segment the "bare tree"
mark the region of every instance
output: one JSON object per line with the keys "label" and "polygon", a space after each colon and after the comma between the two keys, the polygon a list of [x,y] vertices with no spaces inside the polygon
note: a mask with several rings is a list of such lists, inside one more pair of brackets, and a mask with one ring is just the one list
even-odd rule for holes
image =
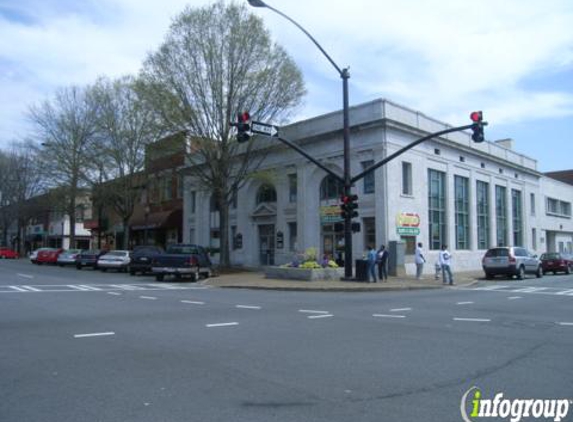
{"label": "bare tree", "polygon": [[7,236],[10,225],[16,222],[17,228],[17,234],[13,245],[21,254],[23,251],[23,229],[37,210],[29,206],[28,200],[42,192],[45,188],[38,160],[33,147],[30,141],[14,142],[9,151],[5,152],[0,151],[0,220],[3,235],[2,244],[9,244]]}
{"label": "bare tree", "polygon": [[97,105],[89,87],[82,88],[73,86],[59,90],[51,101],[47,100],[39,105],[30,107],[29,117],[35,128],[35,137],[44,147],[41,155],[46,173],[53,184],[65,190],[65,210],[70,220],[70,247],[75,247],[75,231],[77,200],[80,190],[85,184],[82,175],[92,164],[91,142],[96,134],[97,126]]}
{"label": "bare tree", "polygon": [[137,92],[134,88],[134,79],[129,76],[113,81],[101,77],[94,86],[93,93],[98,105],[97,134],[92,151],[97,152],[92,159],[96,170],[91,172],[88,178],[93,186],[97,185],[97,201],[113,208],[122,221],[124,229],[123,248],[127,250],[129,242],[128,220],[131,216],[140,193],[138,187],[141,186],[142,173],[145,157],[145,146],[159,137],[159,130],[151,110],[145,107],[145,103],[139,100]]}
{"label": "bare tree", "polygon": [[167,128],[173,133],[185,131],[191,135],[193,144],[187,157],[192,175],[199,185],[212,192],[220,208],[221,266],[229,266],[229,207],[235,193],[245,181],[248,174],[257,168],[263,158],[260,148],[255,148],[252,141],[245,146],[238,144],[230,131],[229,122],[235,119],[236,113],[247,110],[259,120],[281,121],[287,117],[289,110],[298,105],[305,92],[301,71],[281,47],[273,43],[260,18],[250,13],[244,5],[219,3],[196,9],[188,8],[175,19],[162,46],[147,58],[141,74],[141,88]]}

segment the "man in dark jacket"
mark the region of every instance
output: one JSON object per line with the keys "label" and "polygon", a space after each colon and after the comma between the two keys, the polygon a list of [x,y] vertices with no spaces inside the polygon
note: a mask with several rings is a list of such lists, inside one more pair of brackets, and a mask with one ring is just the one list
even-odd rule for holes
{"label": "man in dark jacket", "polygon": [[389,254],[385,247],[385,245],[381,245],[380,249],[377,252],[377,260],[379,279],[383,281],[388,279],[388,266],[387,266]]}

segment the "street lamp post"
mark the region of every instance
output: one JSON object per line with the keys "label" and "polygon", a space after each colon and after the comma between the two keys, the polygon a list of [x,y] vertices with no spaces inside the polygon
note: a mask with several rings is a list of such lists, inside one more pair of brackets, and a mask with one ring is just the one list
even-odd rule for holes
{"label": "street lamp post", "polygon": [[[287,15],[276,9],[268,5],[261,0],[248,0],[249,4],[254,7],[263,7],[269,9],[283,17],[292,23],[308,36],[336,70],[342,79],[343,89],[343,149],[344,195],[349,197],[352,185],[350,171],[350,139],[349,116],[349,104],[348,81],[350,77],[348,68],[341,69],[314,38],[314,37],[299,24]],[[352,215],[345,215],[344,224],[345,258],[344,257],[345,269],[345,278],[348,279],[352,278],[352,238],[351,225]]]}
{"label": "street lamp post", "polygon": [[150,208],[149,204],[146,204],[144,208],[144,245],[147,245],[148,243],[148,219],[150,212]]}

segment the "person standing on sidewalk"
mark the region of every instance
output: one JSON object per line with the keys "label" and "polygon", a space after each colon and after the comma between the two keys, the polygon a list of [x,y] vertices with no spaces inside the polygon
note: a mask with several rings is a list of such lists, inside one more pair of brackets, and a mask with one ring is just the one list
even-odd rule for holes
{"label": "person standing on sidewalk", "polygon": [[385,245],[381,245],[380,249],[377,251],[377,255],[378,275],[380,280],[383,281],[388,279],[388,271],[387,267],[388,259],[389,254],[385,247]]}
{"label": "person standing on sidewalk", "polygon": [[418,280],[422,278],[423,268],[426,261],[423,250],[423,244],[419,241],[415,250],[415,255],[416,273],[416,277]]}
{"label": "person standing on sidewalk", "polygon": [[443,284],[447,284],[452,285],[454,284],[451,268],[450,269],[451,261],[451,255],[447,249],[447,245],[443,244],[439,256],[439,261],[442,271],[442,276]]}
{"label": "person standing on sidewalk", "polygon": [[376,274],[376,270],[377,252],[374,248],[374,247],[369,245],[368,248],[369,251],[367,256],[368,268],[368,282],[370,282],[370,277],[374,278],[372,279],[375,284],[377,281]]}

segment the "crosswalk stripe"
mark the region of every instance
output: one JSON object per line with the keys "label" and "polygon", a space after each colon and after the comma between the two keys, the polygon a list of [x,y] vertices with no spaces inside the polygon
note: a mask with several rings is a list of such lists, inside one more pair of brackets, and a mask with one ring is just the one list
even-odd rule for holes
{"label": "crosswalk stripe", "polygon": [[26,289],[27,291],[36,292],[40,292],[41,290],[31,286],[23,285],[19,287],[23,288],[21,289]]}

